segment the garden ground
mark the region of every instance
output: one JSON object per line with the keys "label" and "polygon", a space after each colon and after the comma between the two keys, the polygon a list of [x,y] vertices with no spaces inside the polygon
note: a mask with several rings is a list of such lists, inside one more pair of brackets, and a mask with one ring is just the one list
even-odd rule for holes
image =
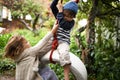
{"label": "garden ground", "polygon": [[15,70],[12,70],[8,71],[3,72],[5,73],[0,74],[0,80],[15,80],[15,75],[14,77],[15,73]]}
{"label": "garden ground", "polygon": [[15,77],[11,76],[0,76],[0,80],[15,80]]}

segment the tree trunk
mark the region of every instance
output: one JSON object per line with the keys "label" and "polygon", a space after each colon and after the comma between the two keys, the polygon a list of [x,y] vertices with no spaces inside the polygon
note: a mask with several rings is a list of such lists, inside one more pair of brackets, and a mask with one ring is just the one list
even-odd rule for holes
{"label": "tree trunk", "polygon": [[117,17],[116,24],[117,24],[115,28],[116,32],[116,50],[120,49],[120,17]]}
{"label": "tree trunk", "polygon": [[39,34],[37,28],[36,30],[36,25],[38,21],[40,14],[36,14],[36,17],[33,23],[33,28],[34,36],[40,35]]}
{"label": "tree trunk", "polygon": [[86,24],[86,34],[87,38],[86,36],[87,44],[87,51],[86,49],[87,53],[86,52],[87,59],[86,60],[88,61],[85,61],[85,64],[87,64],[88,74],[90,73],[94,73],[94,69],[93,71],[92,67],[94,63],[94,53],[95,55],[94,50],[95,36],[95,24],[94,19],[95,21],[96,16],[98,13],[98,1],[100,0],[93,0],[93,5],[89,14],[87,26]]}

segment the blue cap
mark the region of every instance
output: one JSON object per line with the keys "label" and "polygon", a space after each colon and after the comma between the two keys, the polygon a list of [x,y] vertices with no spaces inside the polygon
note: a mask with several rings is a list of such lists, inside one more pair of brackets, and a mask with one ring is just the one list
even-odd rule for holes
{"label": "blue cap", "polygon": [[63,6],[63,9],[67,9],[72,11],[76,13],[75,14],[77,13],[78,9],[78,4],[76,2],[72,1],[68,2]]}

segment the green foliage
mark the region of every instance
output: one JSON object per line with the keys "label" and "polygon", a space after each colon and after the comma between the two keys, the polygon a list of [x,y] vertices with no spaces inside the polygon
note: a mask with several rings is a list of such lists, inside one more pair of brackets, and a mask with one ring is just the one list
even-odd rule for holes
{"label": "green foliage", "polygon": [[78,56],[80,56],[80,53],[81,51],[78,47],[75,41],[75,37],[74,36],[72,37],[71,38],[70,50],[71,52]]}
{"label": "green foliage", "polygon": [[2,26],[2,23],[0,21],[0,26]]}
{"label": "green foliage", "polygon": [[59,80],[61,79],[61,80],[65,79],[62,77],[64,77],[63,70],[62,66],[61,68],[59,64],[49,64],[52,70],[53,69],[54,70]]}
{"label": "green foliage", "polygon": [[[94,59],[95,57],[95,62],[93,66],[97,74],[92,74],[92,76],[96,76],[96,80],[119,80],[119,78],[120,72],[119,74],[120,68],[119,69],[120,65],[120,61],[119,63],[120,57],[120,53],[119,55],[120,51],[118,47],[117,49],[116,42],[116,31],[114,25],[115,27],[114,17],[110,18],[112,19],[107,18],[109,19],[105,18],[107,19],[107,23],[106,20],[100,20],[100,25],[96,27],[96,41],[97,39],[95,46],[95,54]],[[104,76],[105,75],[107,76]]]}
{"label": "green foliage", "polygon": [[54,20],[52,16],[51,18],[48,19],[50,20],[45,21],[43,25],[48,28],[51,28],[51,30],[55,22],[55,18]]}
{"label": "green foliage", "polygon": [[11,36],[11,34],[3,34],[5,35],[1,34],[0,35],[0,74],[7,70],[11,70],[15,69],[15,65],[11,60],[7,59],[5,59],[3,58],[4,48],[6,44]]}
{"label": "green foliage", "polygon": [[[64,80],[64,75],[63,71],[64,73],[63,67],[62,67],[58,64],[49,64],[49,66],[50,66],[53,71],[54,69],[54,71],[56,74],[58,78],[58,80]],[[75,80],[74,76],[71,72],[70,75],[70,80]]]}
{"label": "green foliage", "polygon": [[43,38],[43,36],[50,30],[43,28],[41,28],[38,32],[39,34],[40,35],[35,37],[32,31],[31,33],[30,31],[25,29],[23,30],[17,30],[12,33],[14,36],[14,34],[18,34],[23,36],[29,41],[32,46],[36,44],[39,40]]}
{"label": "green foliage", "polygon": [[40,4],[33,2],[33,0],[26,0],[24,4],[22,4],[22,8],[23,14],[29,14],[34,15],[35,13],[39,13],[40,11],[41,9],[42,11],[42,6],[41,8]]}
{"label": "green foliage", "polygon": [[40,12],[42,9],[41,5],[37,3],[36,3],[32,0],[25,0],[25,1],[21,3],[19,1],[19,4],[16,0],[14,6],[14,8],[10,10],[12,10],[12,14],[13,18],[18,18],[22,16],[20,15],[26,16],[24,15],[30,14],[34,19],[35,15],[36,14],[40,13]]}
{"label": "green foliage", "polygon": [[[95,20],[96,22],[91,24],[95,24],[95,36],[96,34],[95,41],[95,45],[93,45],[95,49],[94,56],[91,57],[94,58],[94,62],[96,63],[92,63],[93,65],[87,67],[93,69],[94,73],[92,72],[88,74],[88,80],[119,80],[120,70],[120,62],[119,64],[120,56],[120,49],[119,45],[117,48],[117,44],[118,43],[120,44],[119,40],[118,42],[117,41],[117,39],[116,39],[119,34],[117,34],[116,25],[116,19],[118,15],[119,17],[120,11],[120,10],[116,9],[120,7],[119,1],[117,0],[99,0],[98,5],[92,2],[96,1],[95,0],[94,1],[88,0],[85,4],[84,2],[80,3],[80,12],[78,14],[78,20],[82,18],[86,18],[89,14],[90,15],[89,12],[92,8],[96,7],[98,11],[98,15],[94,18],[99,20]],[[98,23],[96,26],[97,21]],[[96,0],[97,3],[98,0]],[[95,14],[93,13],[92,13],[93,15]],[[93,16],[89,16],[92,17],[94,17]],[[117,27],[119,26],[118,24]]]}
{"label": "green foliage", "polygon": [[[96,68],[97,75],[96,73],[97,78],[96,76],[97,80],[103,80],[101,79],[110,80],[119,80],[119,74],[120,76],[119,70],[120,72],[119,66],[120,68],[120,61],[119,63],[120,57],[118,56],[120,51],[119,49],[117,52],[114,50],[112,49],[111,51],[111,47],[110,49],[103,50],[99,50],[99,52],[97,49],[95,56],[95,65],[94,65]],[[107,75],[105,77],[102,75]],[[106,47],[108,48],[108,46]]]}
{"label": "green foliage", "polygon": [[0,49],[3,49],[5,46],[9,38],[10,38],[11,34],[3,34],[5,35],[1,34],[0,35]]}
{"label": "green foliage", "polygon": [[4,73],[4,71],[13,70],[15,69],[15,63],[12,61],[8,59],[1,59],[0,62],[0,74]]}

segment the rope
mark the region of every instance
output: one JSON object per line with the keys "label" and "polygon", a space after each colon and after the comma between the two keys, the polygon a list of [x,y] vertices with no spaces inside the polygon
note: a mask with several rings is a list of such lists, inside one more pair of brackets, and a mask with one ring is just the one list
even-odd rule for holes
{"label": "rope", "polygon": [[52,43],[52,48],[51,53],[49,58],[50,62],[55,64],[55,63],[52,58],[53,52],[56,48],[57,50],[58,43],[57,36],[55,32],[54,37],[54,39]]}

